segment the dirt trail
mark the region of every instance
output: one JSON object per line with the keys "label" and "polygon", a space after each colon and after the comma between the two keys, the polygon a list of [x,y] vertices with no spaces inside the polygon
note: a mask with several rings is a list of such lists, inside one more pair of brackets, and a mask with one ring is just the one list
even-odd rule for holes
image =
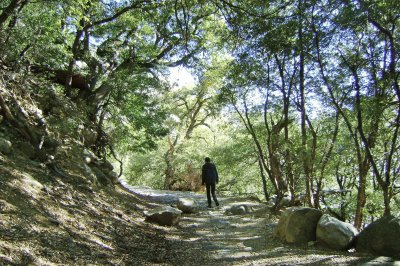
{"label": "dirt trail", "polygon": [[[399,265],[392,261],[387,262],[381,258],[374,258],[365,254],[332,251],[318,246],[298,245],[287,245],[273,238],[273,230],[277,224],[277,217],[268,212],[263,204],[238,198],[219,198],[221,206],[211,209],[207,209],[204,195],[194,193],[159,191],[146,188],[129,187],[132,192],[141,197],[158,204],[175,205],[179,197],[192,198],[203,206],[199,213],[183,215],[179,225],[170,232],[183,241],[194,242],[202,247],[202,252],[207,253],[214,265]],[[243,215],[231,215],[226,212],[233,206],[239,204],[253,205],[254,213]],[[196,265],[195,261],[191,262],[183,262],[183,265]]]}

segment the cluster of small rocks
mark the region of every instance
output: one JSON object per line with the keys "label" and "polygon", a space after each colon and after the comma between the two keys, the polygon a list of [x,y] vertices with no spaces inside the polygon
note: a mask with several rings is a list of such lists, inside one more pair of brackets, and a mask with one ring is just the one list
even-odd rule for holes
{"label": "cluster of small rocks", "polygon": [[180,198],[177,204],[177,207],[165,206],[161,206],[151,210],[145,213],[146,217],[146,221],[153,222],[163,226],[170,226],[177,225],[181,218],[182,213],[190,214],[197,213],[200,209],[199,204],[195,200],[188,198]]}
{"label": "cluster of small rocks", "polygon": [[[182,214],[191,214],[198,213],[202,208],[196,200],[189,198],[179,198],[176,207],[166,206],[161,206],[154,209],[150,211],[145,213],[147,221],[154,222],[160,225],[165,225],[169,226],[178,224]],[[239,215],[256,214],[260,212],[267,212],[267,206],[259,203],[244,202],[237,204],[233,204],[225,210],[225,215]]]}

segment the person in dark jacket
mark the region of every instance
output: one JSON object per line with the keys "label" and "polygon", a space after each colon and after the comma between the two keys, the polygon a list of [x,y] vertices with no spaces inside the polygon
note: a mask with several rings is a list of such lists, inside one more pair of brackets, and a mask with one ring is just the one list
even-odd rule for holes
{"label": "person in dark jacket", "polygon": [[211,208],[211,195],[217,207],[219,205],[215,192],[216,183],[217,184],[219,180],[218,173],[216,167],[211,161],[212,160],[208,157],[205,158],[205,163],[202,167],[202,185],[206,185],[207,198],[208,202],[208,207]]}

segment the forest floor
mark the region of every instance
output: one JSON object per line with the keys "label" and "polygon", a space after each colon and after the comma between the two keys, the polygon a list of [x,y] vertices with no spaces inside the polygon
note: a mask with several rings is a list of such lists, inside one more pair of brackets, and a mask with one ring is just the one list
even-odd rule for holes
{"label": "forest floor", "polygon": [[[96,187],[81,175],[76,163],[67,156],[74,153],[71,149],[58,164],[67,175],[58,177],[42,164],[28,158],[16,148],[11,156],[0,155],[0,265],[359,265],[385,265],[374,258],[366,254],[332,251],[315,246],[299,245],[287,245],[273,238],[273,231],[279,218],[268,212],[259,212],[250,215],[226,215],[225,210],[233,205],[247,200],[236,198],[221,198],[221,206],[210,210],[203,208],[199,213],[183,216],[178,226],[164,227],[145,222],[145,212],[159,205],[173,205],[179,197],[192,197],[205,204],[204,195],[193,193],[177,193],[137,189],[134,193],[122,185],[117,185],[113,188]],[[386,265],[396,265],[392,262]]]}

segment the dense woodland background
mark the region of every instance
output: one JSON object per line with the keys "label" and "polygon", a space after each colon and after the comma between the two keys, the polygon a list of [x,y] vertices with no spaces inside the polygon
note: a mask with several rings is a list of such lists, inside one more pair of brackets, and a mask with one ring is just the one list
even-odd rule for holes
{"label": "dense woodland background", "polygon": [[[46,0],[5,0],[0,2],[0,103],[3,122],[17,129],[40,152],[45,139],[55,134],[46,129],[46,121],[53,119],[57,109],[72,104],[81,110],[71,118],[61,118],[59,131],[66,135],[79,136],[83,144],[101,157],[114,161],[119,170],[131,183],[166,189],[185,190],[200,190],[199,171],[205,156],[210,156],[217,165],[221,178],[220,193],[257,195],[264,200],[273,200],[278,204],[288,197],[291,202],[325,210],[342,220],[352,222],[358,229],[380,216],[400,213],[400,143],[399,139],[400,113],[399,61],[400,57],[400,2],[396,0],[313,1],[215,0],[136,0]],[[22,90],[43,100],[47,108],[29,123],[9,111],[15,104],[12,89],[19,84],[25,84]],[[190,71],[195,78],[194,85],[178,86],[171,83],[170,72],[176,66]],[[63,94],[69,102],[55,101],[51,94]]]}

